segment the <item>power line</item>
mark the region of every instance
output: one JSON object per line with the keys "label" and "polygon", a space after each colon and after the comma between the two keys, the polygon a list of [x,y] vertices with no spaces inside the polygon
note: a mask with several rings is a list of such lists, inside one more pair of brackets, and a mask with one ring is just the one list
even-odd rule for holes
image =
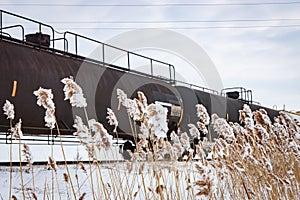
{"label": "power line", "polygon": [[95,24],[101,24],[106,23],[117,24],[121,24],[125,23],[130,24],[142,24],[161,23],[217,23],[236,22],[269,22],[288,21],[300,21],[300,18],[293,18],[288,19],[281,18],[277,19],[238,19],[218,20],[164,20],[166,21],[160,20],[155,20],[147,21],[143,20],[127,21],[109,20],[95,21],[49,21],[44,23],[54,23],[58,24],[65,23],[80,24],[84,23]]}
{"label": "power line", "polygon": [[[70,29],[81,29],[101,30],[130,30],[142,28],[147,29],[159,29],[157,28],[166,29],[209,29],[243,29],[262,28],[300,28],[300,24],[294,24],[292,25],[267,25],[269,26],[261,25],[262,26],[257,25],[251,26],[203,26],[177,27],[72,27],[67,27]],[[60,29],[64,29],[62,28],[57,28]]]}
{"label": "power line", "polygon": [[261,2],[241,3],[173,3],[153,4],[50,4],[30,3],[0,3],[0,5],[5,6],[31,6],[48,7],[52,6],[53,7],[61,6],[68,7],[98,7],[172,7],[179,7],[177,6],[186,7],[196,6],[200,7],[213,6],[256,6],[277,5],[289,5],[300,4],[300,1],[292,1],[288,2]]}

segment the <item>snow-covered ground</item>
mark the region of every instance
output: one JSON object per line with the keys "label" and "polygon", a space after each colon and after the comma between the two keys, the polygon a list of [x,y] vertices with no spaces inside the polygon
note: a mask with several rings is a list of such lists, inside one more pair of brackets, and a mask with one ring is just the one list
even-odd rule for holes
{"label": "snow-covered ground", "polygon": [[[46,136],[23,136],[21,142],[21,150],[23,143],[28,144],[32,157],[32,163],[44,163],[46,164],[34,165],[33,167],[35,187],[33,187],[32,174],[30,173],[26,173],[26,164],[23,164],[22,171],[26,196],[27,196],[33,192],[38,196],[38,199],[44,199],[44,194],[47,200],[53,194],[49,194],[52,186],[52,171],[47,163],[53,148],[53,157],[56,162],[63,162],[64,160],[61,147],[58,138],[55,138],[54,146],[49,144]],[[79,142],[77,138],[70,136],[72,137],[63,137],[63,147],[68,163],[77,163],[77,164],[68,164],[72,180],[75,184],[75,175],[78,175],[77,193],[80,197],[80,191],[85,191],[87,194],[86,199],[90,199],[91,191],[91,187],[89,183],[89,171],[79,173],[79,166],[78,164],[81,161],[85,162],[89,160],[87,152],[83,146]],[[2,165],[1,164],[8,163],[10,162],[10,139],[6,140],[6,134],[1,132],[0,137],[0,200],[8,199],[9,187],[10,167]],[[18,165],[20,161],[19,154],[19,140],[12,140],[12,161],[14,165],[12,169],[13,190],[12,194],[16,196],[19,200],[22,198],[21,182],[20,169]],[[124,160],[118,145],[113,145],[109,150],[105,151],[97,152],[97,157],[99,161],[105,161],[105,166],[101,166],[101,171],[104,178],[106,181],[109,166],[114,166],[108,162],[117,163]],[[55,199],[68,199],[68,195],[71,195],[70,185],[65,183],[63,173],[66,173],[65,165],[58,165],[55,175],[54,183],[55,191],[61,191],[59,192],[55,192]],[[92,169],[94,174],[97,167],[93,166]],[[90,165],[85,164],[86,168],[89,169]],[[26,158],[22,155],[22,162]],[[124,141],[118,141],[119,143]]]}
{"label": "snow-covered ground", "polygon": [[[84,164],[84,168],[79,164],[72,164],[68,165],[75,193],[76,193],[76,200],[86,192],[85,199],[95,199],[134,199],[138,200],[149,199],[160,199],[158,189],[161,185],[162,189],[166,188],[171,192],[164,195],[163,199],[193,199],[195,198],[192,190],[186,189],[192,186],[187,183],[194,181],[197,173],[190,164],[184,162],[175,164],[177,166],[172,166],[171,162],[166,162],[162,161],[154,164],[146,162],[139,163],[123,162],[109,162],[91,165],[87,163]],[[56,173],[47,164],[43,165],[34,165],[34,180],[32,177],[32,172],[26,173],[26,166],[23,166],[22,172],[24,183],[24,187],[26,199],[31,199],[33,192],[37,197],[37,199],[52,199],[53,195],[55,199],[75,199],[71,188],[70,181],[66,182],[64,174],[67,174],[65,165],[58,165]],[[0,166],[0,199],[7,199],[9,195],[9,186],[10,166]],[[13,182],[12,193],[18,199],[23,199],[20,169],[17,165],[12,168],[13,173],[12,178]]]}

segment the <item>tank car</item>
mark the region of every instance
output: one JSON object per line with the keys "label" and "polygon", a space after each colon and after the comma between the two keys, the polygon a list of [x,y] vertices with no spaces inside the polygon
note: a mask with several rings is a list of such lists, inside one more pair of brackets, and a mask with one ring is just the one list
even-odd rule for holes
{"label": "tank car", "polygon": [[[266,108],[259,105],[253,104],[252,99],[247,98],[243,98],[244,90],[238,91],[223,91],[224,95],[220,95],[213,91],[203,88],[192,87],[192,85],[182,85],[172,79],[167,79],[134,71],[122,66],[118,66],[86,58],[79,55],[56,49],[54,47],[55,38],[41,33],[29,34],[25,38],[17,39],[6,35],[1,23],[0,54],[0,86],[1,90],[0,95],[0,104],[3,105],[6,99],[10,100],[15,106],[16,114],[16,119],[22,118],[24,133],[39,134],[49,133],[48,129],[44,127],[44,109],[36,105],[36,98],[32,93],[40,87],[52,89],[56,108],[56,117],[62,134],[70,134],[74,131],[73,124],[75,115],[84,115],[82,109],[72,108],[68,102],[64,101],[63,86],[61,79],[72,76],[83,89],[88,104],[87,111],[90,118],[94,118],[101,122],[112,134],[113,127],[108,124],[106,117],[106,109],[111,108],[116,111],[118,106],[116,90],[118,88],[123,89],[131,98],[136,97],[136,92],[140,91],[144,92],[148,99],[149,103],[156,102],[160,103],[168,109],[168,119],[169,131],[177,131],[178,127],[183,131],[188,131],[187,124],[197,122],[195,104],[203,104],[207,109],[209,114],[215,113],[222,117],[234,122],[239,121],[238,116],[238,110],[242,109],[244,103],[248,103],[253,110],[261,108],[266,109],[271,118],[278,115],[278,111]],[[121,109],[116,113],[120,123],[117,131],[119,137],[133,141],[133,136],[125,109]],[[9,128],[9,122],[2,113],[0,116],[0,131],[7,131]],[[12,91],[16,89],[16,93],[12,96]],[[41,26],[45,24],[34,21]],[[20,15],[15,17],[23,18]],[[53,42],[53,46],[49,45]]]}

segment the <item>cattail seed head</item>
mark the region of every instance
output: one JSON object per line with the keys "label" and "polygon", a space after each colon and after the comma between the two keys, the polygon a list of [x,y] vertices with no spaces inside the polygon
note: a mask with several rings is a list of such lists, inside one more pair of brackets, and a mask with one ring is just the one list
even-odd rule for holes
{"label": "cattail seed head", "polygon": [[46,110],[44,119],[46,123],[45,126],[51,128],[49,129],[53,129],[55,126],[56,119],[55,118],[55,106],[53,101],[53,97],[52,90],[50,89],[45,89],[40,87],[40,88],[32,93],[36,96],[37,96],[37,103],[39,106],[43,106]]}
{"label": "cattail seed head", "polygon": [[6,101],[3,107],[4,114],[7,115],[7,119],[9,119],[13,120],[15,116],[13,115],[15,114],[14,110],[14,106],[11,102],[10,104],[10,101],[6,100]]}
{"label": "cattail seed head", "polygon": [[83,94],[82,89],[73,79],[72,75],[70,78],[65,78],[60,81],[65,84],[64,88],[63,89],[65,96],[65,100],[70,100],[70,104],[75,107],[86,107],[87,105],[86,100]]}
{"label": "cattail seed head", "polygon": [[49,155],[49,161],[48,161],[51,168],[53,170],[56,172],[57,172],[57,166],[55,160],[51,157]]}

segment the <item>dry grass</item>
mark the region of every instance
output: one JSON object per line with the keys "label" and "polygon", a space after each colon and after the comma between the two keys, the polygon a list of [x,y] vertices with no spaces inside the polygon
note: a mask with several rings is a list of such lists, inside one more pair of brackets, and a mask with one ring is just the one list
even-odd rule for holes
{"label": "dry grass", "polygon": [[[98,122],[89,120],[85,109],[85,100],[82,93],[79,99],[84,101],[80,103],[85,111],[87,120],[91,123],[85,126],[81,119],[77,118],[75,125],[77,130],[76,135],[87,150],[90,157],[88,166],[78,160],[73,171],[68,170],[72,167],[66,163],[62,175],[58,174],[55,157],[49,156],[49,164],[55,175],[57,186],[54,194],[54,186],[49,187],[45,180],[44,185],[34,185],[33,165],[29,165],[32,170],[33,192],[37,187],[43,190],[42,194],[24,192],[24,183],[22,183],[22,196],[17,198],[45,199],[57,197],[71,199],[165,199],[300,199],[300,129],[299,122],[294,121],[282,112],[272,123],[264,109],[252,112],[246,104],[240,112],[241,123],[231,123],[215,115],[210,119],[203,106],[197,105],[199,120],[198,125],[190,125],[191,136],[196,137],[200,133],[196,126],[203,132],[208,133],[209,120],[219,136],[212,144],[205,139],[197,144],[195,149],[190,148],[191,139],[187,133],[173,134],[170,141],[163,137],[165,132],[164,121],[166,117],[163,108],[152,104],[148,105],[146,97],[139,92],[139,99],[129,100],[125,93],[118,91],[120,103],[127,109],[133,129],[133,134],[137,136],[135,152],[131,152],[131,161],[104,164],[97,160],[94,152],[104,149],[109,149],[111,139],[102,125]],[[77,92],[82,92],[78,85],[67,79],[70,83],[64,90],[74,105],[78,99],[71,98]],[[110,108],[108,118],[115,129],[118,124],[113,112]],[[181,161],[183,152],[187,152],[186,160]],[[9,193],[16,200],[17,195]],[[20,164],[20,174],[23,168]],[[63,183],[66,187],[59,187]],[[68,87],[72,89],[68,93]],[[156,132],[158,127],[160,133]],[[62,153],[64,153],[62,144]]]}

